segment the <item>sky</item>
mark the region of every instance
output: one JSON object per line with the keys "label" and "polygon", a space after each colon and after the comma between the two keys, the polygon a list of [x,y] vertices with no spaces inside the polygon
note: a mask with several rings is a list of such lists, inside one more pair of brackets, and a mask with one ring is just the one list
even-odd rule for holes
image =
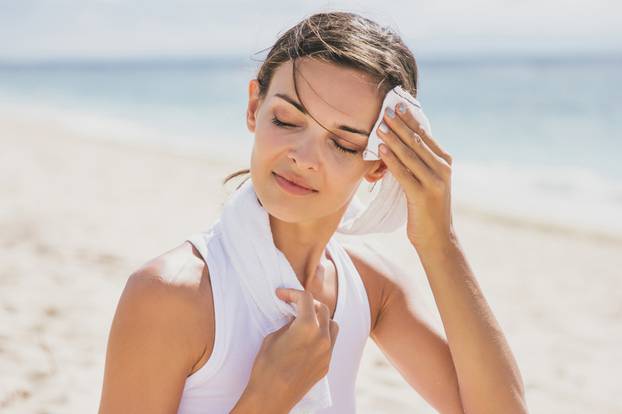
{"label": "sky", "polygon": [[276,0],[259,2],[247,0],[211,1],[181,0],[0,0],[0,61],[46,60],[55,59],[226,55],[250,55],[270,46],[280,34],[303,18],[318,11],[345,10],[358,13],[396,29],[415,53],[431,56],[449,56],[479,54],[508,54],[597,53],[622,53],[622,2],[615,0],[474,0],[318,1]]}

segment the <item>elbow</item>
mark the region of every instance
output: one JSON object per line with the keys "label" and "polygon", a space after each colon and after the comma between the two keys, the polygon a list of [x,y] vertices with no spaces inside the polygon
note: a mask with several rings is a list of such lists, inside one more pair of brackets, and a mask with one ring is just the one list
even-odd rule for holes
{"label": "elbow", "polygon": [[510,411],[511,413],[524,414],[528,414],[528,410],[527,405],[525,392],[523,384],[521,380],[520,386],[516,388],[514,396],[513,403],[514,410]]}

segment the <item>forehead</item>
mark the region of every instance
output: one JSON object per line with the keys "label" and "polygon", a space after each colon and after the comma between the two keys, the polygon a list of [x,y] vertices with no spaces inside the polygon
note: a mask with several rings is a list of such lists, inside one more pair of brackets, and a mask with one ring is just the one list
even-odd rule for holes
{"label": "forehead", "polygon": [[[299,97],[304,105],[319,121],[328,126],[343,124],[368,131],[372,128],[379,113],[383,98],[377,88],[377,83],[367,74],[358,70],[309,58],[299,58],[296,62],[296,84]],[[286,102],[273,95],[279,93],[285,93],[297,100],[293,82],[293,64],[291,60],[279,66],[274,74],[268,95],[276,101]]]}

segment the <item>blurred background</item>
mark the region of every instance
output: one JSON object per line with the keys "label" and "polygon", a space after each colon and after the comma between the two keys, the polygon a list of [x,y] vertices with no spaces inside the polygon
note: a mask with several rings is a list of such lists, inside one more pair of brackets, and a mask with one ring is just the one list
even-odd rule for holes
{"label": "blurred background", "polygon": [[[0,258],[0,411],[20,413],[60,413],[96,411],[101,384],[106,338],[118,297],[128,275],[142,263],[183,241],[187,234],[205,229],[216,216],[226,193],[219,182],[229,172],[248,167],[253,139],[244,122],[249,83],[273,42],[290,27],[316,11],[349,10],[395,28],[415,54],[419,68],[419,98],[433,127],[434,136],[454,158],[453,197],[456,225],[474,269],[520,363],[532,412],[583,412],[622,413],[622,403],[613,374],[622,364],[613,351],[622,347],[622,248],[622,32],[620,3],[611,0],[577,1],[393,1],[382,7],[374,1],[180,1],[56,0],[0,1]],[[360,412],[433,412],[370,342],[356,386]],[[414,253],[403,245],[388,254],[418,267]],[[434,305],[422,268],[417,268],[416,277],[429,306]],[[398,247],[401,235],[388,235]],[[382,235],[369,242],[386,243]]]}

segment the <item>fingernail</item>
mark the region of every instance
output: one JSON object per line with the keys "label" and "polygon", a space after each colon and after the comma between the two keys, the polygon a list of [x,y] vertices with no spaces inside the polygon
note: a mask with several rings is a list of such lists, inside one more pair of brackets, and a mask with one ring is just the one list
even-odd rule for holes
{"label": "fingernail", "polygon": [[398,105],[398,111],[403,114],[404,112],[405,114],[406,109],[405,104],[402,102],[401,101]]}
{"label": "fingernail", "polygon": [[391,108],[387,108],[386,111],[387,115],[391,118],[394,118],[395,117],[395,113]]}
{"label": "fingernail", "polygon": [[382,122],[379,127],[380,130],[384,133],[388,133],[388,129],[387,125],[383,122]]}

